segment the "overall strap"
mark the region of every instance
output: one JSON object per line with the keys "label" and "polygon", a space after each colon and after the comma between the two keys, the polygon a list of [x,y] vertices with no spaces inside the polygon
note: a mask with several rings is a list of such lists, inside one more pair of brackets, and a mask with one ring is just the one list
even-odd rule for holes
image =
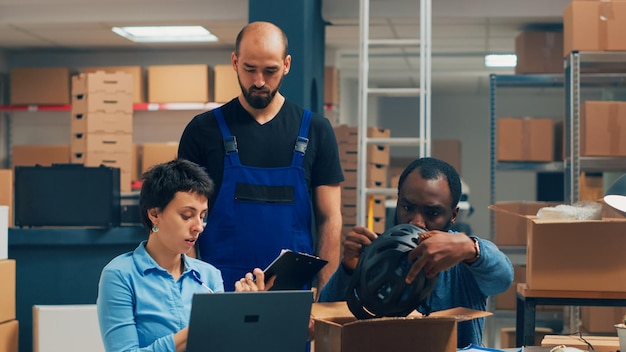
{"label": "overall strap", "polygon": [[300,167],[302,164],[309,140],[307,137],[308,135],[312,113],[309,109],[305,109],[303,115],[299,133],[298,137],[295,144],[294,151],[292,159],[292,166],[296,166]]}
{"label": "overall strap", "polygon": [[218,126],[223,137],[223,142],[226,156],[230,159],[231,165],[240,165],[237,146],[236,137],[232,135],[226,123],[220,107],[218,107],[212,110],[218,124]]}

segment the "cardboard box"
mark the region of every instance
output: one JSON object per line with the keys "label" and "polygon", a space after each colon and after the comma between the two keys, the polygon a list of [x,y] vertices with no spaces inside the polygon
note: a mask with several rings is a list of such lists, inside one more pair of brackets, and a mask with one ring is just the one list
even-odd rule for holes
{"label": "cardboard box", "polygon": [[580,131],[580,156],[626,156],[626,102],[608,101],[585,101],[581,108]]}
{"label": "cardboard box", "polygon": [[[500,341],[500,348],[512,348],[516,347],[516,328],[512,327],[501,328]],[[549,334],[554,333],[553,329],[542,327],[535,327],[535,339],[534,346],[539,346],[544,337]]]}
{"label": "cardboard box", "polygon": [[170,142],[168,143],[145,143],[142,145],[141,160],[140,164],[141,166],[141,172],[142,174],[148,170],[151,167],[157,164],[173,160],[177,157],[178,147],[178,142]]}
{"label": "cardboard box", "polygon": [[16,262],[12,259],[6,259],[4,260],[0,260],[0,323],[1,323],[16,319]]}
{"label": "cardboard box", "polygon": [[62,67],[29,68],[18,67],[11,69],[10,84],[10,103],[13,105],[65,105],[70,104],[70,69]]}
{"label": "cardboard box", "polygon": [[106,113],[120,113],[132,115],[133,111],[132,95],[130,93],[108,92],[93,92],[86,94],[81,94],[72,96],[72,114]]}
{"label": "cardboard box", "polygon": [[585,351],[589,351],[589,346],[587,342],[593,346],[595,352],[619,352],[619,341],[617,336],[599,336],[583,335],[584,341],[577,335],[570,336],[562,335],[546,335],[541,342],[541,346],[548,346],[550,347],[563,345],[572,348],[576,348]]}
{"label": "cardboard box", "polygon": [[241,89],[239,85],[237,74],[232,65],[230,64],[224,65],[215,65],[213,69],[214,71],[214,101],[218,103],[226,103],[241,94]]}
{"label": "cardboard box", "polygon": [[[526,283],[526,269],[525,265],[513,265],[514,273],[514,278],[513,282],[509,288],[504,292],[499,294],[494,297],[495,308],[498,310],[516,310],[516,302],[517,283]],[[515,347],[514,345],[509,347]]]}
{"label": "cardboard box", "polygon": [[12,320],[0,324],[0,352],[18,352],[19,325],[18,320]]}
{"label": "cardboard box", "polygon": [[527,31],[519,34],[515,40],[515,52],[517,56],[517,64],[515,68],[515,73],[520,74],[562,73],[564,68],[563,53],[563,32],[533,31]]}
{"label": "cardboard box", "polygon": [[46,166],[50,166],[53,164],[57,164],[70,163],[70,145],[12,145],[12,167],[19,166],[33,166],[37,165]]}
{"label": "cardboard box", "polygon": [[[517,214],[526,224],[527,239],[526,262],[526,282],[529,289],[539,290],[586,291],[613,292],[626,292],[626,266],[624,266],[624,248],[626,248],[626,220],[622,219],[584,220],[553,220],[539,219],[535,216],[529,215]],[[508,212],[496,205],[489,207],[497,212]],[[593,233],[593,241],[588,237]]]}
{"label": "cardboard box", "polygon": [[[461,141],[454,139],[433,139],[431,147],[432,151],[432,157],[440,159],[448,163],[454,167],[459,174],[461,174]],[[408,166],[407,162],[404,167]]]}
{"label": "cardboard box", "polygon": [[199,102],[204,103],[213,101],[212,72],[208,65],[197,64],[199,65],[157,65],[148,67],[148,100],[150,103]]}
{"label": "cardboard box", "polygon": [[553,120],[549,118],[535,118],[526,117],[522,118],[499,118],[497,122],[497,161],[521,161],[548,162],[553,160],[554,156],[554,129]]}
{"label": "cardboard box", "polygon": [[[526,246],[527,242],[527,219],[519,215],[536,215],[539,209],[546,207],[557,205],[559,203],[549,202],[497,202],[494,208],[490,207],[494,212],[495,226],[494,243],[499,246]],[[493,210],[497,207],[498,211]]]}
{"label": "cardboard box", "polygon": [[361,320],[357,320],[349,310],[346,302],[314,303],[312,307],[312,315],[315,320],[314,352],[369,352],[414,350],[418,347],[421,352],[457,352],[457,322],[491,315],[491,313],[463,308],[457,308],[433,313],[427,317],[415,312],[406,317],[396,318],[381,318]]}
{"label": "cardboard box", "polygon": [[339,105],[340,101],[339,87],[339,72],[337,68],[329,66],[326,66],[324,70],[324,103],[332,105]]}
{"label": "cardboard box", "polygon": [[568,56],[571,51],[619,51],[626,50],[626,36],[622,35],[626,32],[626,1],[571,1],[564,10],[563,15],[564,36],[563,47],[563,56]]}
{"label": "cardboard box", "polygon": [[74,352],[85,351],[104,352],[104,347],[100,333],[96,305],[80,304],[78,305],[34,305],[32,309],[33,317],[33,352],[52,352],[61,351]]}
{"label": "cardboard box", "polygon": [[145,70],[140,66],[100,66],[96,67],[84,67],[81,72],[87,73],[91,73],[101,71],[108,73],[124,72],[132,75],[132,87],[133,103],[141,103],[145,102],[146,90],[145,88],[146,84],[146,79]]}
{"label": "cardboard box", "polygon": [[95,72],[83,73],[72,76],[72,86],[71,88],[72,96],[83,95],[97,93],[113,93],[128,94],[132,95],[133,90],[132,75],[125,72],[115,72],[109,73],[102,71],[97,71]]}
{"label": "cardboard box", "polygon": [[580,308],[580,321],[581,323],[580,330],[586,333],[599,334],[615,334],[615,329],[614,325],[623,321],[626,316],[626,307],[598,307],[596,306],[592,307],[584,306]]}
{"label": "cardboard box", "polygon": [[13,220],[14,194],[13,190],[14,188],[13,173],[13,169],[0,169],[0,205],[8,206],[8,227],[13,227]]}
{"label": "cardboard box", "polygon": [[118,112],[112,113],[101,112],[85,113],[78,113],[72,112],[71,129],[72,136],[79,133],[86,134],[94,133],[105,134],[114,134],[118,133],[131,134],[133,133],[133,114],[131,113]]}

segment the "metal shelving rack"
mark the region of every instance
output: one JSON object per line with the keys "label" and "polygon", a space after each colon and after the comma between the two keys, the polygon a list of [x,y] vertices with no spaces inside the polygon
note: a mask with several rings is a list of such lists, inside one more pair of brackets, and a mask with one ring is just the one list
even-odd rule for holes
{"label": "metal shelving rack", "polygon": [[[503,88],[554,88],[561,89],[564,85],[564,76],[560,74],[511,75],[506,75],[490,74],[490,187],[490,204],[495,204],[496,200],[496,188],[495,183],[497,171],[518,171],[541,172],[564,172],[564,161],[546,162],[496,162],[496,155],[497,117],[497,90]],[[495,219],[492,213],[490,216],[490,236],[493,241],[495,234]],[[512,248],[512,253],[519,254],[515,248]]]}
{"label": "metal shelving rack", "polygon": [[[585,52],[573,51],[566,57],[565,64],[566,117],[565,121],[566,137],[565,190],[566,202],[573,203],[579,201],[579,179],[581,171],[626,171],[626,157],[580,157],[580,109],[582,88],[590,86],[595,87],[626,87],[626,73],[619,73],[609,72],[613,68],[621,68],[623,72],[626,61],[626,52]],[[591,72],[604,71],[601,73],[582,73],[586,70]]]}
{"label": "metal shelving rack", "polygon": [[[419,146],[419,157],[429,156],[431,145],[430,141],[431,85],[431,0],[420,0],[419,19],[419,38],[411,39],[369,39],[370,15],[370,0],[360,0],[360,9],[359,89],[358,102],[358,145],[357,190],[357,224],[366,224],[367,205],[368,197],[375,194],[390,195],[396,195],[397,189],[393,188],[368,188],[366,180],[367,164],[367,145],[412,146]],[[368,114],[368,101],[370,96],[391,96],[395,97],[414,96],[420,98],[419,115],[419,136],[415,138],[368,138],[367,131],[369,123]],[[369,87],[369,69],[370,51],[371,47],[403,48],[419,47],[419,88],[396,87],[385,88]]]}

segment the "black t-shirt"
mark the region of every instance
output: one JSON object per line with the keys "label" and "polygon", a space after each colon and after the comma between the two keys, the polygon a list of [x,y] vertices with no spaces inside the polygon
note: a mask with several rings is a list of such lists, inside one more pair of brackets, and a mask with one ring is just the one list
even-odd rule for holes
{"label": "black t-shirt", "polygon": [[[282,167],[290,165],[304,109],[286,100],[279,112],[270,122],[260,125],[243,107],[236,98],[221,107],[226,123],[237,142],[241,163],[248,166],[263,167]],[[179,146],[178,157],[192,161],[204,167],[212,178],[216,186],[216,191],[209,204],[213,205],[222,181],[225,151],[222,136],[212,111],[208,111],[194,117],[186,127],[182,135]],[[320,114],[313,114],[308,136],[309,140],[303,163],[309,193],[312,188],[322,185],[335,184],[344,180],[339,159],[336,138],[330,122]]]}

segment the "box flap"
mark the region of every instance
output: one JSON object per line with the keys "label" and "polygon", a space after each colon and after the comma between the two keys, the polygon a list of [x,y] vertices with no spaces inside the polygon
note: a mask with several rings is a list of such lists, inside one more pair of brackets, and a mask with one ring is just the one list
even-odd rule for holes
{"label": "box flap", "polygon": [[[426,318],[430,317],[437,318],[451,318],[457,321],[464,321],[493,315],[491,312],[476,310],[462,307],[458,307],[431,313],[428,317],[424,317],[420,312],[414,311],[406,317],[411,318]],[[314,319],[322,320],[332,318],[355,318],[344,300],[339,302],[317,303],[313,303],[311,314]]]}
{"label": "box flap", "polygon": [[470,320],[483,317],[491,316],[493,313],[485,311],[471,309],[463,307],[457,307],[449,309],[435,312],[434,312],[429,315],[431,317],[442,317],[453,318],[457,321],[463,321]]}

